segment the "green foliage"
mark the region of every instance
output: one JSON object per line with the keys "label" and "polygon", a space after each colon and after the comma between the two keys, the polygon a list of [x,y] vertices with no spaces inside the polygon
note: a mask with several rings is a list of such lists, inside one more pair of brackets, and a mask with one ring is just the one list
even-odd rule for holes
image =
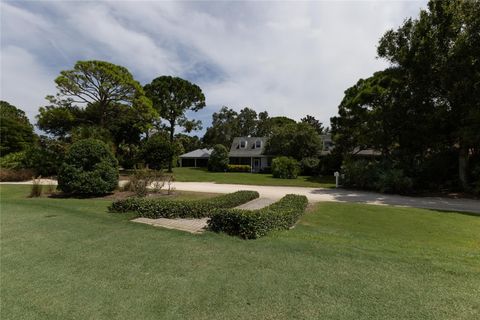
{"label": "green foliage", "polygon": [[66,143],[58,140],[43,136],[41,136],[38,142],[33,146],[27,150],[25,158],[26,167],[31,168],[35,171],[36,175],[40,175],[45,177],[58,174],[64,160],[66,153],[67,147]]}
{"label": "green foliage", "polygon": [[257,191],[238,191],[233,193],[223,195],[212,198],[199,200],[194,200],[190,201],[186,200],[152,199],[135,197],[113,202],[109,209],[112,212],[134,212],[143,217],[152,218],[195,218],[208,217],[217,209],[228,208],[232,208],[257,198],[260,196]]}
{"label": "green foliage", "polygon": [[308,115],[301,119],[302,124],[303,123],[304,123],[308,124],[313,127],[318,134],[321,135],[324,133],[324,128],[321,122],[314,117],[310,115]]}
{"label": "green foliage", "polygon": [[5,169],[22,169],[26,167],[26,155],[25,151],[20,152],[10,153],[0,158],[0,167],[2,170]]}
{"label": "green foliage", "polygon": [[279,230],[288,229],[294,225],[303,213],[308,203],[307,197],[303,196],[290,194],[285,196],[279,201],[265,208],[253,211],[237,209],[219,209],[215,211],[208,222],[209,229],[215,232],[224,232],[230,235],[237,236],[246,239],[255,239],[265,235],[272,230]]}
{"label": "green foliage", "polygon": [[276,156],[285,156],[292,157],[298,160],[308,157],[315,157],[319,155],[322,149],[322,142],[321,138],[314,128],[310,125],[305,123],[297,123],[293,124],[288,124],[283,127],[275,129],[269,138],[265,150],[265,154]]}
{"label": "green foliage", "polygon": [[394,168],[391,163],[386,162],[382,163],[376,161],[360,160],[348,160],[342,166],[342,174],[344,175],[342,182],[343,186],[364,189],[368,189],[386,193],[408,193],[412,191],[413,184],[413,180],[405,175],[402,169]]}
{"label": "green foliage", "polygon": [[[406,175],[423,178],[414,180],[416,187],[441,188],[449,185],[452,190],[458,180],[465,191],[473,185],[469,183],[472,173],[469,162],[480,153],[480,94],[477,86],[480,81],[480,65],[477,61],[480,50],[480,25],[477,20],[480,15],[480,1],[429,1],[427,9],[421,11],[418,18],[406,20],[398,29],[387,31],[380,40],[378,47],[378,56],[387,60],[391,66],[367,79],[358,81],[356,85],[346,90],[345,96],[339,108],[339,116],[331,119],[332,126],[337,148],[346,154],[356,149],[371,148],[381,150],[385,158],[397,162]],[[457,166],[454,174],[451,163],[446,164],[448,175],[441,184],[436,182],[436,175],[427,175],[428,171],[433,172],[439,155],[449,154],[451,150],[457,155],[450,160]]]}
{"label": "green foliage", "polygon": [[[175,130],[175,126],[183,127],[186,132],[190,132],[201,128],[201,121],[187,119],[186,114],[187,110],[196,112],[205,107],[205,97],[200,87],[188,81],[178,77],[164,76],[160,76],[152,81],[150,84],[145,85],[145,92],[152,102],[154,107],[162,118],[166,120],[167,124],[166,126],[169,132],[170,138],[170,142],[173,143]],[[169,172],[171,172],[173,159],[173,154],[169,162]]]}
{"label": "green foliage", "polygon": [[[63,140],[70,138],[74,141],[89,138],[99,139],[118,148],[119,144],[139,144],[140,136],[152,127],[152,122],[158,115],[151,105],[151,101],[145,97],[143,89],[126,68],[102,61],[78,61],[72,70],[62,71],[60,75],[55,81],[59,90],[56,96],[47,96],[50,105],[40,108],[37,118],[39,128]],[[123,154],[122,162],[134,161],[126,158],[128,154]]]}
{"label": "green foliage", "polygon": [[186,153],[194,150],[203,148],[202,142],[201,141],[198,136],[191,136],[184,134],[179,133],[175,135],[175,142],[179,143],[182,147],[184,153]]}
{"label": "green foliage", "polygon": [[67,155],[58,175],[58,185],[59,189],[66,193],[71,194],[88,195],[105,194],[114,190],[118,184],[118,166],[117,161],[107,146],[101,141],[93,139],[81,140],[73,144],[68,151]]}
{"label": "green foliage", "polygon": [[108,62],[92,60],[90,61],[78,61],[72,70],[61,71],[60,75],[55,80],[59,93],[61,97],[73,98],[78,99],[87,104],[97,104],[99,108],[100,123],[105,123],[107,116],[107,107],[112,104],[128,102],[130,105],[137,104],[149,104],[145,99],[143,89],[126,68]]}
{"label": "green foliage", "polygon": [[251,166],[249,165],[240,165],[228,164],[227,171],[230,172],[251,172]]}
{"label": "green foliage", "polygon": [[68,135],[75,126],[82,122],[82,110],[78,107],[72,105],[72,101],[68,100],[57,100],[51,96],[47,96],[47,100],[52,104],[47,106],[39,108],[39,114],[36,116],[37,120],[37,126],[42,130],[49,134],[62,138]]}
{"label": "green foliage", "polygon": [[413,184],[413,180],[410,178],[405,176],[403,170],[399,169],[386,169],[379,172],[378,180],[375,185],[376,189],[381,192],[386,193],[396,193],[403,194],[411,192]]}
{"label": "green foliage", "polygon": [[35,139],[35,135],[33,131],[33,127],[23,111],[5,101],[0,101],[0,155],[4,156],[10,153],[22,151],[26,149],[34,143]]}
{"label": "green foliage", "polygon": [[342,180],[342,185],[348,187],[352,187],[362,189],[375,189],[376,183],[378,179],[380,173],[380,169],[378,164],[374,162],[366,160],[360,159],[362,160],[353,160],[345,161],[341,168],[341,172],[344,176]]}
{"label": "green foliage", "polygon": [[208,161],[208,169],[209,171],[220,172],[227,170],[229,163],[228,150],[223,145],[219,144],[215,145],[211,154]]}
{"label": "green foliage", "polygon": [[218,144],[222,144],[228,148],[231,144],[234,137],[247,136],[265,137],[270,136],[272,132],[289,124],[295,124],[295,121],[286,117],[269,117],[267,110],[257,114],[255,110],[248,108],[244,108],[238,113],[232,109],[225,106],[217,112],[213,113],[212,118],[212,126],[207,129],[202,141],[207,145],[212,146]]}
{"label": "green foliage", "polygon": [[298,176],[300,169],[297,161],[293,158],[287,157],[281,156],[283,157],[277,157],[272,160],[272,174],[274,178],[289,179],[294,179]]}
{"label": "green foliage", "polygon": [[318,175],[319,173],[319,168],[320,162],[319,158],[315,157],[305,157],[307,158],[303,158],[300,162],[300,164],[302,175],[311,175],[309,176]]}
{"label": "green foliage", "polygon": [[170,162],[176,154],[178,155],[180,146],[174,142],[172,143],[169,139],[167,135],[163,133],[158,133],[148,138],[142,145],[141,152],[142,160],[147,164],[149,168],[154,169],[163,169],[169,167]]}

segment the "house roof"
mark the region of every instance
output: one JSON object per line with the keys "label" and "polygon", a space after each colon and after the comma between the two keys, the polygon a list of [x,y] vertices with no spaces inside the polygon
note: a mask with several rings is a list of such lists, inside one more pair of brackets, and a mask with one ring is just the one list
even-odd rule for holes
{"label": "house roof", "polygon": [[[232,143],[229,154],[230,157],[253,157],[262,155],[264,151],[267,141],[267,137],[235,137]],[[242,148],[240,144],[243,141],[247,142],[245,148]],[[256,146],[256,141],[260,141],[260,146],[258,149]]]}
{"label": "house roof", "polygon": [[183,154],[178,157],[183,158],[204,158],[208,159],[210,156],[213,150],[211,149],[197,149],[190,152]]}

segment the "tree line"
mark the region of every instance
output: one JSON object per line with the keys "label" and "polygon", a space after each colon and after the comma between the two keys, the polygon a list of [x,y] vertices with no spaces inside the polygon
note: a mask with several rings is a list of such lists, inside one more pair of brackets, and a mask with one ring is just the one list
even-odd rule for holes
{"label": "tree line", "polygon": [[68,146],[77,141],[91,138],[101,140],[110,146],[121,166],[125,168],[131,168],[141,162],[154,169],[165,168],[171,171],[179,154],[203,147],[210,148],[221,143],[228,149],[235,136],[278,136],[277,144],[272,144],[271,149],[272,154],[287,153],[298,158],[298,146],[282,147],[278,144],[283,140],[286,145],[293,136],[298,136],[307,125],[310,134],[303,132],[307,139],[296,138],[309,148],[308,155],[315,156],[321,148],[320,134],[324,132],[323,124],[312,116],[305,116],[298,125],[295,120],[285,117],[270,117],[266,111],[258,113],[249,107],[237,112],[225,106],[213,114],[212,126],[207,129],[203,139],[188,134],[203,127],[199,120],[186,117],[187,111],[197,112],[205,107],[205,96],[199,86],[179,77],[159,76],[144,86],[140,85],[126,68],[104,61],[78,61],[72,69],[61,71],[55,81],[57,92],[46,97],[48,104],[39,108],[36,126],[48,135],[36,137],[33,128],[24,112],[6,102],[1,102],[2,122],[1,157],[21,151],[24,157],[23,165],[37,167],[38,173],[44,175],[56,174]]}
{"label": "tree line", "polygon": [[336,150],[346,158],[354,149],[373,148],[381,151],[382,159],[374,164],[382,170],[387,167],[411,179],[416,189],[459,189],[480,192],[480,1],[429,1],[427,10],[421,10],[418,19],[409,18],[397,29],[387,31],[380,40],[377,49],[378,57],[390,62],[390,66],[366,79],[361,79],[353,86],[347,89],[339,107],[339,114],[331,119],[332,130],[336,144]]}

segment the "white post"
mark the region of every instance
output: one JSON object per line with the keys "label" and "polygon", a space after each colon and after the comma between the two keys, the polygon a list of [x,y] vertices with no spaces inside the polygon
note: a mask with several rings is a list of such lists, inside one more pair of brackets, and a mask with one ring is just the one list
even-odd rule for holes
{"label": "white post", "polygon": [[194,158],[194,166],[196,169],[197,165],[197,160],[198,159]]}
{"label": "white post", "polygon": [[336,188],[340,187],[339,186],[339,181],[340,173],[338,171],[334,172],[334,173],[336,184]]}

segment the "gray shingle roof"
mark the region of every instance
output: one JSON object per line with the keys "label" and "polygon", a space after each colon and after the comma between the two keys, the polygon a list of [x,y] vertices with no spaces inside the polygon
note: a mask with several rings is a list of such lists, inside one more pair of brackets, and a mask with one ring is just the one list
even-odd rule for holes
{"label": "gray shingle roof", "polygon": [[183,158],[204,158],[208,159],[210,156],[213,150],[214,149],[197,149],[190,152],[183,154],[178,157]]}
{"label": "gray shingle roof", "polygon": [[[253,157],[262,155],[264,151],[267,141],[267,137],[235,137],[232,143],[229,154],[230,157]],[[241,142],[243,141],[247,142],[245,148],[241,148]],[[256,141],[260,141],[260,146],[258,149],[256,146]]]}

